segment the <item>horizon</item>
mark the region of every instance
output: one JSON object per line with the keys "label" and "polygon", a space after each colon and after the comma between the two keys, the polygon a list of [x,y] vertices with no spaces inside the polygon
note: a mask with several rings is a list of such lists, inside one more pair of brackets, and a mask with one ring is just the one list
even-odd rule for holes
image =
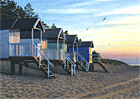
{"label": "horizon", "polygon": [[23,8],[29,3],[31,4],[33,9],[36,14],[38,14],[42,21],[44,21],[47,25],[51,26],[54,23],[58,28],[62,27],[64,31],[67,30],[70,35],[73,34],[77,34],[79,39],[81,38],[84,41],[88,40],[89,41],[93,40],[94,45],[93,52],[94,50],[102,55],[101,56],[101,57],[106,58],[119,60],[125,62],[130,65],[131,64],[140,64],[140,5],[139,7],[140,1],[138,0],[85,0],[40,0],[26,0],[22,1],[18,0],[14,0],[17,4]]}

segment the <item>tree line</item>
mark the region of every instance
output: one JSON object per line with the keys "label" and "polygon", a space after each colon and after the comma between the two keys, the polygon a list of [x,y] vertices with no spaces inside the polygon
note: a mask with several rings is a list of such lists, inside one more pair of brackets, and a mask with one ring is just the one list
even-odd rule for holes
{"label": "tree line", "polygon": [[[23,9],[21,6],[17,5],[17,3],[12,0],[1,0],[1,7],[0,5],[1,13],[1,20],[5,19],[9,19],[24,18],[37,18],[40,16],[37,14],[35,14],[34,10],[29,2]],[[46,28],[57,28],[55,24],[53,22],[52,26],[48,26],[43,20],[42,23],[45,29]]]}
{"label": "tree line", "polygon": [[[35,13],[33,8],[32,7],[30,3],[28,3],[23,9],[21,6],[17,5],[17,3],[12,0],[1,0],[1,4],[0,8],[1,10],[0,11],[1,11],[0,15],[1,13],[0,17],[1,15],[1,20],[8,19],[24,18],[38,18],[39,16],[39,15]],[[53,22],[52,26],[48,26],[43,20],[42,23],[45,29],[46,28],[57,28],[55,24]],[[68,30],[64,31],[65,34],[68,35],[69,35]],[[78,40],[83,41],[81,39]]]}

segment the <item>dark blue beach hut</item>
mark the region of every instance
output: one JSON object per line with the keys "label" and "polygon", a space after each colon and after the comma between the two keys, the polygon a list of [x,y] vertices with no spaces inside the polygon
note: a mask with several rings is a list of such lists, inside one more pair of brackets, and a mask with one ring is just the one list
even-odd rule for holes
{"label": "dark blue beach hut", "polygon": [[[92,52],[92,48],[94,48],[93,41],[83,41],[79,42],[78,46],[79,44],[78,49],[78,53],[84,57],[89,63],[92,63],[92,55],[91,57]],[[72,51],[73,49],[71,46],[69,49],[69,51]],[[81,61],[81,57],[78,56],[78,60]],[[77,49],[76,47],[74,50],[76,51]]]}

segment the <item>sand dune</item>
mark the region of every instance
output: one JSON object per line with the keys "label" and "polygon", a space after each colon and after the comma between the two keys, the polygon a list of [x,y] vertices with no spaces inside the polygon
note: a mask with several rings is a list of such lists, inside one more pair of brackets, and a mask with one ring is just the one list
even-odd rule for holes
{"label": "sand dune", "polygon": [[36,65],[32,64],[30,64],[29,68],[24,66],[23,75],[18,75],[18,68],[16,71],[16,75],[10,75],[10,63],[6,62],[1,62],[0,65],[1,69],[0,70],[0,97],[3,98],[69,98],[73,99],[82,98],[98,99],[103,98],[103,99],[112,98],[132,98],[136,99],[140,98],[139,90],[140,86],[139,81],[140,81],[139,74],[139,67],[132,67],[128,66],[121,64],[123,65],[116,66],[112,64],[104,64],[104,65],[109,71],[109,73],[105,73],[105,71],[97,64],[95,64],[95,72],[84,72],[79,66],[79,70],[76,70],[76,74],[75,76],[71,76],[66,73],[61,67],[52,67],[51,69],[56,77],[56,79],[47,79],[46,76],[39,69]]}

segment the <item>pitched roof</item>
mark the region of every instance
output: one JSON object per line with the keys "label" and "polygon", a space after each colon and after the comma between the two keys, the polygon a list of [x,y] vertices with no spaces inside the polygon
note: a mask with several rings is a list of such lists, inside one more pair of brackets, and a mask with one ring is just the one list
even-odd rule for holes
{"label": "pitched roof", "polygon": [[56,28],[54,29],[45,29],[45,31],[46,32],[42,33],[42,37],[44,38],[51,39],[53,38],[54,40],[56,38],[57,39],[59,34],[62,34],[60,33],[65,34],[61,32],[63,32],[63,30],[61,31],[62,28]]}
{"label": "pitched roof", "polygon": [[78,39],[77,35],[65,35],[66,37],[66,41],[65,41],[68,45],[68,43],[72,43],[77,42],[78,44]]}
{"label": "pitched roof", "polygon": [[1,26],[0,30],[9,29],[10,29],[13,24],[14,23],[16,19],[8,19],[6,20],[1,20]]}
{"label": "pitched roof", "polygon": [[8,29],[19,29],[23,30],[21,29],[27,30],[28,28],[28,30],[32,28],[36,29],[34,28],[38,27],[39,24],[41,29],[43,31],[44,31],[43,24],[42,26],[41,19],[39,18],[31,18],[29,19],[15,19],[1,20],[1,30]]}
{"label": "pitched roof", "polygon": [[[45,39],[56,39],[57,40],[59,34],[59,37],[63,36],[61,37],[65,39],[65,34],[64,36],[63,29],[61,28],[56,28],[54,29],[45,29],[45,32],[42,32],[42,38]],[[31,33],[30,35],[31,31],[21,31],[21,36],[20,34],[21,39],[24,39],[31,38]],[[34,30],[34,36],[33,34],[34,38],[40,38],[40,31]]]}
{"label": "pitched roof", "polygon": [[90,47],[94,48],[93,41],[82,41],[79,43],[79,47]]}
{"label": "pitched roof", "polygon": [[29,19],[18,19],[14,26],[11,28],[16,29],[29,29],[33,28],[33,27],[37,20],[37,18],[33,18]]}

